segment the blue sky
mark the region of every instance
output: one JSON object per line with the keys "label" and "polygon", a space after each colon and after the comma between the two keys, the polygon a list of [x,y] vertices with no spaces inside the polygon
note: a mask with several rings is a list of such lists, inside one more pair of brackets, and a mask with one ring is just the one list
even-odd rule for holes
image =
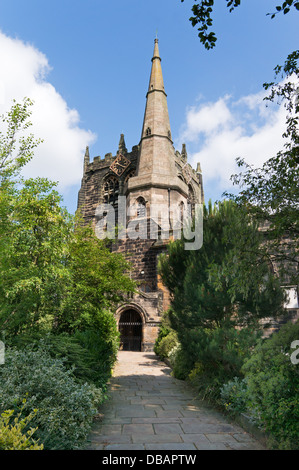
{"label": "blue sky", "polygon": [[86,145],[90,146],[91,157],[117,151],[120,134],[124,133],[128,149],[139,143],[155,37],[157,30],[174,146],[180,151],[183,141],[187,146],[189,160],[193,167],[200,161],[203,173],[205,197],[214,201],[220,198],[223,191],[231,189],[230,175],[236,170],[235,158],[240,156],[257,165],[281,148],[284,117],[283,110],[272,107],[266,110],[263,100],[263,82],[272,80],[274,66],[283,63],[288,53],[298,48],[298,13],[294,12],[271,19],[266,14],[273,11],[279,0],[243,0],[242,5],[230,14],[223,1],[216,1],[214,26],[218,39],[216,49],[208,51],[204,49],[190,23],[192,0],[166,0],[116,0],[112,2],[101,0],[0,0],[0,113],[5,111],[13,98],[32,97],[35,103],[32,119],[34,135],[45,139],[25,172],[27,176],[46,176],[59,182],[59,190],[70,213],[75,211],[82,172],[84,150]]}

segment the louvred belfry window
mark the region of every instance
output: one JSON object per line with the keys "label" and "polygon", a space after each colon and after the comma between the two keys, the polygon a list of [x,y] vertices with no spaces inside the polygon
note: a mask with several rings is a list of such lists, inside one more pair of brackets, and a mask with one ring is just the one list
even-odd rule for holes
{"label": "louvred belfry window", "polygon": [[118,205],[119,187],[119,181],[114,177],[109,177],[104,184],[104,203],[107,204],[112,204],[116,209]]}

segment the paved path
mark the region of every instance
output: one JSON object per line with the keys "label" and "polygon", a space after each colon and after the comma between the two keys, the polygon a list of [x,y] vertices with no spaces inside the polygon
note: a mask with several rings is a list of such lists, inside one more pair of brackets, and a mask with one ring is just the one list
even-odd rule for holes
{"label": "paved path", "polygon": [[89,438],[91,442],[89,450],[228,450],[232,449],[241,450],[252,450],[263,449],[263,446],[237,425],[230,424],[223,415],[209,408],[196,398],[194,391],[184,382],[171,377],[171,369],[162,362],[152,353],[125,352],[121,351],[110,383],[109,400],[101,407],[99,419],[95,423]]}

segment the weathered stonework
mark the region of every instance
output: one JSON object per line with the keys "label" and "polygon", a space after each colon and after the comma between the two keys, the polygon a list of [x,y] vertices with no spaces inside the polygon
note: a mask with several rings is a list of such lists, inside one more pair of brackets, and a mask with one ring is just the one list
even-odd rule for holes
{"label": "weathered stonework", "polygon": [[[186,148],[184,144],[181,152],[175,150],[171,137],[166,94],[164,87],[158,44],[158,40],[155,40],[154,52],[141,137],[139,144],[133,147],[131,153],[127,150],[123,134],[121,135],[116,155],[108,154],[103,159],[97,155],[91,163],[87,147],[84,159],[84,168],[81,186],[78,196],[78,207],[85,223],[92,223],[97,231],[98,218],[97,207],[101,204],[112,204],[118,214],[120,196],[125,196],[127,207],[134,205],[139,208],[136,213],[127,215],[126,224],[133,221],[144,223],[147,230],[147,236],[134,239],[130,238],[113,240],[111,250],[122,253],[131,264],[130,276],[139,283],[139,292],[116,309],[115,316],[120,329],[123,349],[152,350],[159,331],[162,313],[169,307],[169,294],[158,275],[158,256],[165,250],[171,236],[171,229],[166,240],[163,236],[164,222],[169,223],[170,206],[184,209],[189,204],[204,203],[201,168],[198,163],[196,171],[188,164]],[[161,205],[166,209],[156,224],[158,237],[150,238],[151,212],[152,205]]]}

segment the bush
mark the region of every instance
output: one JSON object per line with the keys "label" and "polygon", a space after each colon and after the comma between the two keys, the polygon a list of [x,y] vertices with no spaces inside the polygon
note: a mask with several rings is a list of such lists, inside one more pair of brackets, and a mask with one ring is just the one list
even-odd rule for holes
{"label": "bush", "polygon": [[14,414],[14,410],[5,410],[0,416],[0,450],[43,450],[43,444],[39,445],[39,443],[32,438],[33,434],[36,432],[36,428],[30,428],[25,433],[25,428],[27,428],[32,419],[35,415],[36,411],[27,416],[26,418],[20,419],[20,413],[16,418],[12,419]]}
{"label": "bush", "polygon": [[[80,447],[85,441],[91,426],[93,418],[103,398],[101,390],[87,384],[79,384],[76,380],[71,369],[67,370],[64,365],[62,359],[53,359],[48,352],[41,348],[34,350],[29,346],[20,351],[13,348],[6,349],[5,363],[0,369],[1,388],[0,393],[0,412],[11,408],[21,413],[23,419],[35,409],[39,409],[37,413],[32,419],[32,424],[37,427],[36,436],[44,445],[45,449],[75,449]],[[19,410],[18,407],[25,397],[27,402]]]}
{"label": "bush", "polygon": [[227,411],[233,414],[237,414],[245,412],[247,409],[247,384],[246,379],[240,379],[239,377],[235,377],[235,378],[222,386],[220,392],[221,397],[221,401],[223,405]]}
{"label": "bush", "polygon": [[243,366],[243,372],[245,373],[247,384],[247,405],[255,414],[266,430],[273,438],[273,446],[282,449],[298,449],[299,423],[299,398],[298,394],[299,386],[299,364],[293,364],[290,357],[293,351],[291,347],[292,342],[299,339],[299,322],[295,324],[289,323],[282,327],[279,332],[275,333],[269,338],[261,341],[257,346],[252,356]]}
{"label": "bush", "polygon": [[244,361],[248,358],[251,349],[256,341],[257,335],[249,328],[239,330],[232,328],[218,328],[216,329],[204,329],[192,330],[190,337],[190,341],[193,345],[193,361],[196,357],[195,363],[189,371],[188,377],[191,382],[197,389],[202,398],[218,403],[221,399],[221,389],[224,384],[236,377],[243,378],[242,368]]}
{"label": "bush", "polygon": [[63,359],[64,365],[67,369],[71,369],[78,382],[82,383],[89,382],[104,390],[111,375],[111,371],[115,362],[118,348],[118,344],[117,339],[110,338],[106,339],[102,337],[101,332],[92,329],[84,331],[78,331],[73,334],[64,333],[56,334],[49,334],[45,336],[38,334],[19,335],[10,340],[10,345],[14,346],[19,350],[29,346],[33,349],[38,350],[41,346],[54,358]]}
{"label": "bush", "polygon": [[155,353],[162,359],[168,358],[171,351],[177,344],[178,346],[178,341],[176,332],[173,330],[169,330],[167,334],[163,336],[155,347]]}
{"label": "bush", "polygon": [[189,361],[188,357],[184,351],[179,343],[177,343],[172,349],[169,353],[169,359],[173,372],[174,377],[175,377],[180,380],[184,380],[186,379],[188,375],[189,365]]}

